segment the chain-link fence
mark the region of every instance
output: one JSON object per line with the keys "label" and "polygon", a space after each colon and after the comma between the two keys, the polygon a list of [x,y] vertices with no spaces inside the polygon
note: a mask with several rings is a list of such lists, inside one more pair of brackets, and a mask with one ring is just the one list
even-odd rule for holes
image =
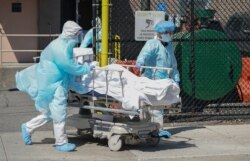
{"label": "chain-link fence", "polygon": [[[170,20],[175,23],[176,28],[173,39],[174,50],[178,65],[181,77],[180,88],[181,86],[182,109],[182,113],[179,118],[183,118],[187,116],[198,116],[204,119],[207,116],[219,116],[220,119],[224,116],[234,116],[241,117],[250,116],[250,44],[249,40],[250,30],[250,0],[156,0],[110,0],[111,7],[110,8],[110,46],[112,50],[112,56],[120,59],[135,60],[146,41],[135,41],[135,13],[138,11],[164,11],[166,20]],[[172,115],[167,115],[171,118],[177,118]]]}

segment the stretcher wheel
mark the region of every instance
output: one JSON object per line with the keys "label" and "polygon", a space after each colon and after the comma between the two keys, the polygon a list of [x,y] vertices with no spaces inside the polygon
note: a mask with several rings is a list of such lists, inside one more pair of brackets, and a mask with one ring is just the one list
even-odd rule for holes
{"label": "stretcher wheel", "polygon": [[160,141],[160,137],[153,137],[146,139],[146,144],[150,145],[148,146],[153,146],[153,147],[158,145]]}
{"label": "stretcher wheel", "polygon": [[123,144],[123,142],[120,135],[113,135],[113,137],[112,135],[108,141],[108,145],[111,151],[118,151],[122,148]]}

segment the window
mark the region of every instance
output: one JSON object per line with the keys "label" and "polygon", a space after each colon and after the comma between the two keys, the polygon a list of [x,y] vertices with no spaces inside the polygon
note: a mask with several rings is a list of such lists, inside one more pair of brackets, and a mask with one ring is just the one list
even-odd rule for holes
{"label": "window", "polygon": [[12,3],[12,12],[21,12],[22,10],[22,4],[20,3]]}

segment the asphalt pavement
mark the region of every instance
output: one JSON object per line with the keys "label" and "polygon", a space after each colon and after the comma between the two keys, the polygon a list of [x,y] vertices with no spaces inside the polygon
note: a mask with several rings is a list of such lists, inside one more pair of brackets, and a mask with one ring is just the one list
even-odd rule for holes
{"label": "asphalt pavement", "polygon": [[[172,125],[166,124],[165,128],[172,133],[172,137],[168,139],[162,139],[160,143],[157,147],[150,147],[143,143],[135,145],[125,145],[121,151],[116,152],[110,151],[107,144],[107,140],[103,139],[97,139],[87,135],[80,136],[76,135],[76,130],[71,127],[67,127],[67,132],[69,135],[69,142],[75,143],[77,147],[76,151],[66,153],[56,151],[54,145],[54,139],[52,129],[52,124],[48,124],[36,131],[32,137],[33,144],[28,146],[23,143],[21,136],[20,127],[21,123],[29,120],[38,114],[35,110],[32,100],[26,95],[17,91],[12,92],[4,91],[0,91],[0,161],[57,161],[61,160],[78,161],[148,161],[231,161],[250,161],[250,124],[223,125],[219,124],[209,125],[195,124],[181,125]],[[69,107],[69,114],[75,113],[79,110],[74,107]]]}

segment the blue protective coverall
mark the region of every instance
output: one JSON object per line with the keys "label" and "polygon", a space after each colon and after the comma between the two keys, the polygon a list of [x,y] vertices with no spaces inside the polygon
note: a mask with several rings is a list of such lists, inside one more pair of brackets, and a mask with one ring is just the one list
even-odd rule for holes
{"label": "blue protective coverall", "polygon": [[[39,112],[43,112],[49,110],[51,111],[50,116],[52,119],[58,122],[64,121],[66,116],[66,111],[65,113],[67,95],[69,88],[70,82],[74,74],[75,75],[81,75],[86,74],[90,72],[90,67],[86,66],[80,65],[74,62],[73,57],[73,47],[78,43],[74,40],[65,40],[62,35],[55,40],[50,43],[44,50],[41,54],[40,61],[39,63],[27,68],[20,72],[16,72],[16,78],[17,88],[21,91],[25,92],[30,95],[35,102],[35,107]],[[53,102],[61,101],[64,100],[60,105],[60,107],[54,107]],[[59,100],[53,100],[57,98]]]}
{"label": "blue protective coverall", "polygon": [[[163,34],[168,34],[168,36],[170,36],[168,32],[170,32],[174,31],[175,27],[174,23],[169,21],[166,21],[162,20],[155,25],[154,29],[157,34],[156,35],[154,39],[152,39],[148,40],[140,52],[137,58],[136,64],[140,66],[141,65],[153,67],[159,67],[172,68],[172,72],[169,74],[164,70],[158,70],[154,73],[152,69],[143,69],[145,70],[142,76],[144,76],[151,79],[161,79],[170,78],[174,80],[178,85],[180,81],[180,76],[179,72],[177,68],[177,62],[174,53],[173,47],[170,41],[170,39],[168,39],[167,46],[162,45],[164,44]],[[163,114],[164,116],[163,110],[159,109],[161,110],[151,110],[151,121],[159,123],[161,128],[158,136],[169,137],[172,135],[168,132],[161,129],[163,129]]]}
{"label": "blue protective coverall", "polygon": [[[54,130],[54,134],[56,139],[56,145],[62,145],[68,143],[67,137],[64,130],[67,111],[66,109],[68,93],[71,82],[72,84],[73,75],[82,75],[87,74],[91,71],[91,67],[78,64],[73,60],[73,49],[78,42],[77,37],[77,33],[81,32],[81,27],[73,21],[67,21],[64,25],[62,33],[59,37],[51,42],[41,53],[40,62],[29,67],[21,71],[16,73],[16,85],[19,90],[24,92],[31,96],[35,103],[36,109],[42,114],[27,122],[22,128],[24,134],[30,138],[31,134],[39,127],[43,125],[53,119]],[[31,139],[28,139],[29,140],[24,142],[27,144],[31,144]]]}
{"label": "blue protective coverall", "polygon": [[169,76],[168,73],[164,70],[157,70],[154,76],[153,73],[152,69],[145,69],[143,76],[147,77],[151,79],[157,79],[172,78],[175,82],[179,83],[180,79],[180,75],[178,70],[177,67],[177,62],[174,54],[173,47],[171,43],[168,43],[168,46],[163,46],[163,45],[160,40],[156,39],[150,39],[152,40],[148,40],[142,49],[137,59],[137,63],[139,63],[145,65],[145,66],[158,67],[172,68],[172,71]]}

